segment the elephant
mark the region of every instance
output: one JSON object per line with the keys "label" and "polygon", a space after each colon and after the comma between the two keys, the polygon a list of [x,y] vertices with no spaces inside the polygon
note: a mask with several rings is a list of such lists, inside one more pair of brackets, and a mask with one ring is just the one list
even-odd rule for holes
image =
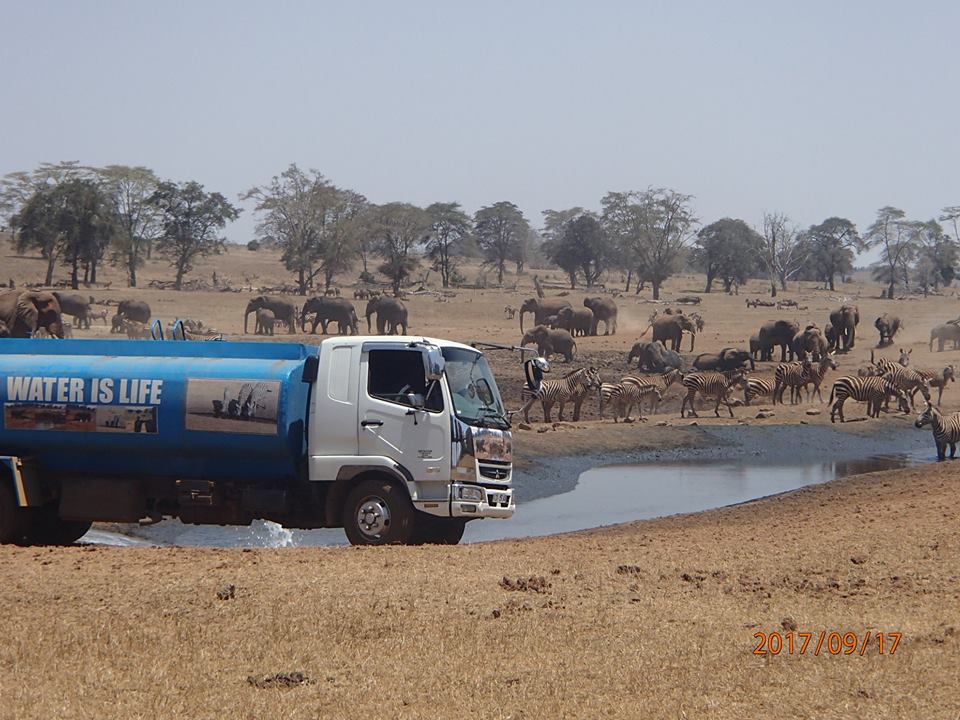
{"label": "elephant", "polygon": [[274,312],[266,308],[261,308],[256,311],[255,316],[255,334],[274,335],[275,329],[275,322],[276,318]]}
{"label": "elephant", "polygon": [[332,321],[337,322],[339,334],[359,334],[358,325],[358,318],[355,308],[349,300],[344,298],[316,297],[307,300],[301,311],[301,330],[306,331],[307,314],[313,314],[311,334],[316,332],[317,324],[321,325],[322,333],[327,335],[328,323]]}
{"label": "elephant", "polygon": [[91,325],[90,308],[95,302],[93,297],[84,297],[78,294],[65,293],[61,292],[54,292],[53,294],[57,299],[60,305],[62,315],[68,315],[74,317],[76,327],[89,329]]}
{"label": "elephant", "polygon": [[6,338],[10,337],[10,333],[9,329],[4,321],[0,320],[0,338]]}
{"label": "elephant", "polygon": [[583,305],[591,310],[593,314],[593,323],[590,331],[590,335],[594,336],[598,335],[598,328],[600,321],[604,322],[605,328],[604,335],[616,334],[617,325],[618,307],[614,300],[610,298],[596,297],[584,298]]}
{"label": "elephant", "polygon": [[893,343],[893,339],[896,334],[903,326],[902,321],[898,316],[885,313],[877,318],[874,324],[880,335],[878,347],[883,347]]}
{"label": "elephant", "polygon": [[627,357],[628,366],[635,357],[639,359],[638,368],[661,373],[671,369],[681,370],[683,364],[682,358],[676,351],[668,349],[658,340],[653,342],[641,342],[635,343]]}
{"label": "elephant", "polygon": [[828,352],[828,344],[820,329],[815,325],[808,325],[803,331],[796,334],[791,344],[791,350],[798,360],[804,361],[808,354],[812,356],[813,360],[817,361]]}
{"label": "elephant", "polygon": [[674,314],[661,316],[654,319],[651,324],[653,331],[653,341],[660,341],[675,351],[680,351],[683,333],[688,331],[691,335],[691,344],[690,351],[692,352],[694,348],[696,329],[695,323],[690,318],[683,314]]}
{"label": "elephant", "polygon": [[523,333],[523,318],[526,313],[530,312],[534,314],[534,321],[536,325],[544,324],[545,319],[549,316],[558,314],[561,308],[568,307],[572,307],[568,301],[561,299],[543,299],[531,298],[524,301],[519,311],[520,319],[520,329]]}
{"label": "elephant", "polygon": [[760,343],[759,334],[755,334],[750,337],[749,343],[750,355],[755,360],[760,360],[763,356],[763,347]]}
{"label": "elephant", "polygon": [[828,346],[828,351],[835,351],[837,346],[838,339],[837,334],[832,324],[828,323],[825,327],[823,333]]}
{"label": "elephant", "polygon": [[288,328],[288,334],[295,334],[297,313],[295,305],[289,300],[281,297],[261,295],[250,299],[246,306],[244,317],[244,334],[248,333],[248,315],[262,309],[267,309],[273,312],[276,319],[285,322]]}
{"label": "elephant", "polygon": [[854,348],[856,328],[860,320],[859,311],[856,305],[845,304],[830,313],[829,318],[834,335],[834,340],[830,341],[829,349],[846,352]]}
{"label": "elephant", "polygon": [[53,293],[46,291],[13,290],[0,294],[0,320],[6,327],[11,338],[28,338],[39,329],[43,329],[50,335],[57,338],[63,338],[64,332],[60,306]]}
{"label": "elephant", "polygon": [[400,299],[388,297],[377,297],[369,300],[366,306],[365,315],[369,334],[371,327],[371,315],[376,313],[377,334],[381,335],[388,334],[397,334],[397,326],[402,327],[402,334],[406,335],[408,331],[408,312],[406,306]]}
{"label": "elephant", "polygon": [[724,348],[718,353],[704,353],[697,355],[693,362],[693,368],[702,371],[712,370],[717,371],[728,371],[742,369],[748,364],[751,370],[755,369],[755,363],[749,351],[732,348]]}
{"label": "elephant", "polygon": [[589,308],[575,309],[571,307],[565,307],[560,309],[557,315],[557,323],[558,327],[569,331],[574,337],[591,335],[591,331],[595,326],[593,312]]}
{"label": "elephant", "polygon": [[146,302],[137,300],[121,300],[117,307],[117,315],[122,318],[146,324],[150,321],[152,315],[150,306]]}
{"label": "elephant", "polygon": [[761,360],[772,361],[773,349],[778,345],[781,350],[781,362],[786,362],[788,351],[792,360],[793,358],[792,341],[800,329],[798,323],[785,320],[767,321],[760,329],[758,334],[760,347]]}
{"label": "elephant", "polygon": [[954,350],[960,349],[960,326],[950,323],[935,326],[931,331],[930,336],[930,350],[932,353],[933,347],[933,343],[935,339],[938,341],[938,351],[942,353],[946,341],[952,341]]}
{"label": "elephant", "polygon": [[521,342],[521,346],[525,346],[530,343],[535,342],[538,348],[538,353],[545,358],[551,354],[560,354],[564,356],[566,362],[572,362],[576,352],[576,344],[571,334],[566,330],[562,329],[552,330],[543,325],[538,325],[524,333]]}

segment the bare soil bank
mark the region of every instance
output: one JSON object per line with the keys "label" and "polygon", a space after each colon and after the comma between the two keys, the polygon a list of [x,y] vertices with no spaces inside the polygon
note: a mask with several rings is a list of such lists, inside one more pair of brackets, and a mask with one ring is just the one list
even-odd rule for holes
{"label": "bare soil bank", "polygon": [[[570,535],[472,546],[368,549],[224,550],[0,547],[0,695],[1,718],[268,717],[305,718],[371,715],[386,717],[715,717],[861,717],[956,718],[960,705],[960,540],[956,464],[943,463],[918,469],[860,476],[732,508]],[[793,627],[802,631],[902,632],[896,654],[879,655],[874,640],[863,655],[831,655],[828,651],[756,656],[754,634]]]}

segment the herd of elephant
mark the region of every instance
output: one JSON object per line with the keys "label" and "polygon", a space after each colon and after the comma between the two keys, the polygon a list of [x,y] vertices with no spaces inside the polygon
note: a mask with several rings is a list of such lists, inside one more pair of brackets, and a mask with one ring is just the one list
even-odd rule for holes
{"label": "herd of elephant", "polygon": [[[278,296],[261,295],[248,300],[244,314],[244,334],[249,331],[249,315],[255,314],[255,333],[272,335],[278,323],[282,324],[289,334],[295,334],[298,324],[301,331],[306,332],[307,323],[311,323],[310,334],[316,333],[318,325],[323,334],[328,334],[331,323],[336,323],[338,334],[359,334],[359,322],[355,307],[351,301],[345,298],[324,296],[309,298],[300,308],[290,299]],[[368,332],[372,330],[371,318],[375,317],[377,334],[408,334],[408,310],[401,299],[383,296],[368,299],[365,311]]]}

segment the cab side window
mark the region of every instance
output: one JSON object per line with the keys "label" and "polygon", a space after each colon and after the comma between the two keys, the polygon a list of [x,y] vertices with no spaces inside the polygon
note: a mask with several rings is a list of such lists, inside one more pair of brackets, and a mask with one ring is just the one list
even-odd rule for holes
{"label": "cab side window", "polygon": [[[417,350],[370,350],[368,356],[368,394],[372,397],[392,403],[409,407],[422,404],[426,410],[437,412],[443,410],[442,393],[438,383],[426,383],[424,375],[424,363],[422,353]],[[411,394],[415,397],[416,402],[411,401]]]}

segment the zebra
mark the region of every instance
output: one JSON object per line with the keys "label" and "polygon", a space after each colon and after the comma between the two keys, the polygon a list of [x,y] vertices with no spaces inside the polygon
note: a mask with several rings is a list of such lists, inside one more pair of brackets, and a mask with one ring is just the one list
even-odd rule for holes
{"label": "zebra", "polygon": [[719,406],[722,402],[726,405],[731,417],[734,417],[732,406],[740,401],[731,401],[729,395],[734,385],[738,384],[743,385],[747,384],[743,369],[725,372],[708,371],[691,373],[683,377],[682,383],[687,389],[687,394],[684,399],[681,408],[681,417],[685,417],[684,412],[688,403],[690,407],[690,416],[699,417],[695,411],[694,400],[698,391],[703,397],[716,397],[715,416],[720,417]]}
{"label": "zebra", "polygon": [[600,387],[601,421],[603,417],[603,409],[608,404],[614,404],[614,421],[617,422],[621,413],[626,421],[631,421],[630,413],[634,405],[638,406],[640,421],[644,420],[642,413],[642,400],[645,395],[653,395],[657,406],[662,398],[660,391],[652,385],[646,385],[642,386],[634,383],[622,381],[616,384],[602,383]]}
{"label": "zebra", "polygon": [[[929,400],[929,389],[926,378],[915,370],[897,363],[889,363],[881,376],[886,379],[909,396],[912,410],[914,406],[914,398],[918,390],[922,393],[925,399]],[[889,396],[883,408],[887,409],[889,405]]]}
{"label": "zebra", "polygon": [[956,446],[960,439],[960,412],[956,412],[945,418],[928,400],[926,409],[919,415],[915,423],[915,427],[920,428],[930,423],[937,449],[938,461],[946,460],[946,446],[950,446],[950,459],[956,459]]}
{"label": "zebra", "polygon": [[632,383],[643,387],[647,386],[652,387],[659,391],[659,395],[654,395],[655,402],[651,407],[650,413],[655,412],[668,388],[676,381],[683,378],[682,373],[677,369],[673,368],[663,373],[652,375],[647,375],[629,374],[621,379],[621,383]]}
{"label": "zebra", "polygon": [[829,352],[820,358],[819,362],[812,364],[808,370],[807,379],[801,388],[797,388],[798,396],[801,389],[809,385],[813,386],[808,392],[807,400],[811,403],[814,393],[819,397],[821,404],[823,401],[820,386],[825,376],[827,369],[837,370],[837,364],[835,358],[835,353]]}
{"label": "zebra", "polygon": [[543,380],[538,391],[533,391],[524,385],[521,392],[521,399],[526,401],[522,409],[525,421],[529,423],[529,410],[535,401],[539,400],[542,405],[545,422],[551,422],[550,412],[554,403],[559,403],[559,420],[563,421],[563,411],[565,403],[570,402],[574,403],[574,413],[573,420],[577,422],[580,418],[580,409],[588,390],[595,388],[600,389],[601,381],[598,371],[593,366],[572,371],[559,380]]}
{"label": "zebra", "polygon": [[[917,368],[916,371],[927,383],[927,392],[931,388],[938,388],[938,396],[937,407],[941,405],[942,395],[948,382],[955,382],[955,369],[953,365],[945,367],[940,373],[932,370]],[[916,390],[914,390],[910,398],[912,403]]]}
{"label": "zebra", "polygon": [[811,364],[809,360],[780,363],[775,370],[775,383],[773,393],[773,405],[778,401],[783,404],[782,395],[787,386],[791,388],[791,404],[795,404],[795,396],[799,398],[799,390],[807,384]]}
{"label": "zebra", "polygon": [[831,422],[834,423],[836,414],[840,415],[840,422],[844,423],[843,406],[847,398],[867,402],[867,412],[869,417],[879,417],[881,405],[885,399],[892,395],[898,398],[900,410],[905,413],[910,413],[910,408],[906,395],[888,380],[884,377],[861,377],[843,376],[833,383],[829,400],[832,405],[831,410]]}
{"label": "zebra", "polygon": [[774,385],[773,381],[756,377],[747,377],[744,392],[744,397],[745,405],[749,406],[752,400],[756,398],[771,395],[774,389]]}

